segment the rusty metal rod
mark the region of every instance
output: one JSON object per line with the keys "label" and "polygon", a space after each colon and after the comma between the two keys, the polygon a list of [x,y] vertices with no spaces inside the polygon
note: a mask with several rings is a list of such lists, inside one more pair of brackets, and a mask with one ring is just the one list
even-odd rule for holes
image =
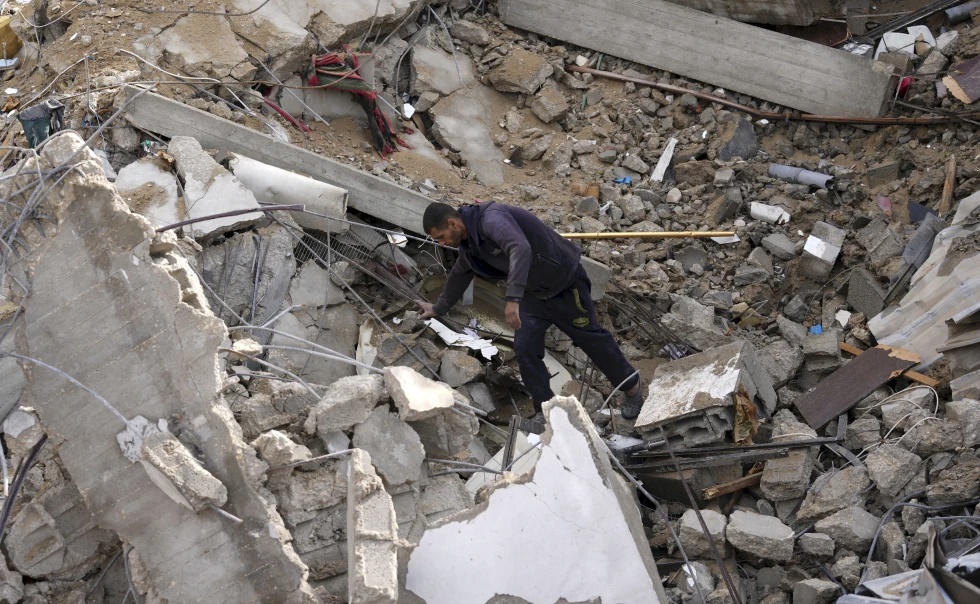
{"label": "rusty metal rod", "polygon": [[697,238],[730,237],[735,236],[735,231],[665,231],[661,232],[606,232],[576,233],[560,233],[564,238],[571,239],[593,239],[597,240],[608,239],[660,238]]}
{"label": "rusty metal rod", "polygon": [[724,98],[680,87],[595,69],[573,65],[565,68],[569,71],[587,73],[597,76],[618,81],[629,82],[677,94],[690,94],[697,98],[746,113],[756,118],[777,121],[789,120],[822,123],[874,125],[929,125],[950,123],[970,118],[980,118],[980,112],[967,112],[955,115],[939,115],[927,117],[881,117],[873,118],[817,115],[792,112],[782,113],[762,111]]}

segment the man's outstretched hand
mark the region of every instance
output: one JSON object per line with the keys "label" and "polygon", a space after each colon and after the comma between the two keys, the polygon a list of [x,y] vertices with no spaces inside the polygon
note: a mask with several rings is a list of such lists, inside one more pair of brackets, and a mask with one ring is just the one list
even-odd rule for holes
{"label": "man's outstretched hand", "polygon": [[418,305],[422,312],[418,317],[423,320],[432,318],[436,316],[433,310],[433,304],[428,302],[420,301],[416,301],[417,306]]}
{"label": "man's outstretched hand", "polygon": [[515,301],[507,301],[505,308],[505,317],[508,325],[516,331],[521,327],[521,322],[519,312],[519,303]]}

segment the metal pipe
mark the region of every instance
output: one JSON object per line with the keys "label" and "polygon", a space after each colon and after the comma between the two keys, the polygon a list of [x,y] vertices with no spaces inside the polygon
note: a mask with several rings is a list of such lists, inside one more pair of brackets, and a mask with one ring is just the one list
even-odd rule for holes
{"label": "metal pipe", "polygon": [[247,209],[224,212],[186,220],[161,227],[155,230],[159,233],[195,223],[219,218],[230,217],[253,213],[279,211],[305,211],[305,205],[276,205],[274,206],[266,206],[253,209]]}
{"label": "metal pipe", "polygon": [[945,17],[948,24],[953,25],[963,22],[970,18],[971,11],[979,7],[980,7],[980,0],[978,0],[950,8],[945,11]]}
{"label": "metal pipe", "polygon": [[775,164],[770,164],[768,172],[769,175],[789,182],[828,189],[834,184],[834,180],[833,176],[787,165]]}
{"label": "metal pipe", "polygon": [[612,239],[655,238],[701,238],[724,237],[733,237],[736,233],[733,231],[664,231],[662,232],[614,232],[568,233],[561,233],[561,236],[568,239],[593,239],[597,240]]}

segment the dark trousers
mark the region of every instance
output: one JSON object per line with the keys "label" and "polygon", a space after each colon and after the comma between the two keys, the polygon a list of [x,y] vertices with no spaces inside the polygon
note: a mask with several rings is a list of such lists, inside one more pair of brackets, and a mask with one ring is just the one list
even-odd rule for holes
{"label": "dark trousers", "polygon": [[[579,264],[573,285],[550,299],[542,300],[529,296],[524,297],[520,304],[521,327],[515,334],[515,352],[524,384],[533,399],[535,411],[541,411],[542,403],[554,397],[554,393],[550,387],[550,375],[543,360],[545,351],[545,333],[552,324],[570,337],[575,345],[584,351],[611,383],[616,386],[636,371],[627,360],[610,333],[599,325],[591,297],[591,283],[583,267]],[[627,391],[638,383],[639,375],[623,385],[621,390]]]}

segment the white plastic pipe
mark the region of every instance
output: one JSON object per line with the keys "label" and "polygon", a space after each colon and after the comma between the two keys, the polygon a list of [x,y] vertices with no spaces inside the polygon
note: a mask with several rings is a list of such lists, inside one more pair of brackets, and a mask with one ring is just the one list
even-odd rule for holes
{"label": "white plastic pipe", "polygon": [[776,164],[770,164],[768,175],[791,182],[825,189],[829,189],[833,184],[834,181],[833,176],[799,168],[792,166]]}

